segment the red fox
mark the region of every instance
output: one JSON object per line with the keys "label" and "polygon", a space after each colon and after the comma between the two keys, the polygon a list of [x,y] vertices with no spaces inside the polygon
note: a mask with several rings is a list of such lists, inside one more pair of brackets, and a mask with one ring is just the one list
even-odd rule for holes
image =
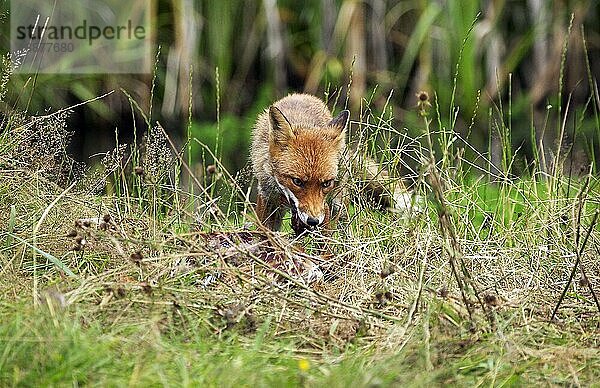
{"label": "red fox", "polygon": [[346,109],[334,118],[325,104],[319,98],[306,94],[291,94],[276,102],[258,117],[253,133],[251,156],[253,171],[258,181],[258,194],[256,212],[259,219],[270,230],[279,230],[284,215],[289,207],[292,212],[292,225],[297,234],[306,229],[313,229],[318,226],[327,226],[330,215],[326,199],[327,194],[333,189],[338,173],[338,166],[345,147],[345,132],[349,119],[349,113]]}
{"label": "red fox", "polygon": [[[349,121],[349,110],[343,110],[334,118],[324,102],[315,96],[304,94],[291,94],[276,102],[269,108],[259,115],[253,130],[253,139],[251,149],[251,159],[254,174],[258,181],[258,192],[256,212],[261,223],[271,230],[276,231],[280,229],[283,217],[289,208],[292,213],[292,227],[298,235],[306,229],[327,228],[330,220],[330,209],[326,200],[327,195],[333,190],[337,180],[340,161],[349,156],[345,153],[346,143],[346,131]],[[409,208],[410,196],[402,185],[393,184],[392,189],[380,181],[382,176],[387,177],[386,173],[380,174],[375,167],[375,163],[369,159],[363,159],[360,167],[361,175],[368,180],[365,190],[373,192],[379,204],[384,207]],[[361,159],[354,158],[350,164],[354,164]]]}

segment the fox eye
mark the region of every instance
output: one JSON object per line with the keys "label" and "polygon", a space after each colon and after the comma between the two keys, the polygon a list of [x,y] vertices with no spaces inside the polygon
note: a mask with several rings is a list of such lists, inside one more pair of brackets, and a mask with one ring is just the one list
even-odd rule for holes
{"label": "fox eye", "polygon": [[297,178],[292,178],[292,182],[295,183],[293,184],[299,187],[303,187],[304,186],[304,182],[301,179]]}
{"label": "fox eye", "polygon": [[325,181],[321,183],[322,188],[328,188],[332,186],[333,182],[333,180],[331,179],[326,181]]}

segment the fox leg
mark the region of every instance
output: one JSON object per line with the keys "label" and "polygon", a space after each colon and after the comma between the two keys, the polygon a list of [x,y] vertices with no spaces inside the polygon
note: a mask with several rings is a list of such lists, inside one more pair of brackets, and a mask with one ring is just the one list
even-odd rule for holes
{"label": "fox leg", "polygon": [[259,192],[257,196],[257,204],[255,210],[259,220],[264,226],[273,231],[278,231],[281,227],[283,216],[285,213],[285,209],[281,206],[274,200],[267,197],[263,194]]}

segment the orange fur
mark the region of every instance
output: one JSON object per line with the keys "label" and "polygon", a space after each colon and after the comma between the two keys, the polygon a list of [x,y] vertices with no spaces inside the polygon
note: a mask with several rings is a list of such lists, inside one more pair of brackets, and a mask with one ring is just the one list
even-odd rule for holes
{"label": "orange fur", "polygon": [[278,230],[281,224],[281,220],[288,208],[292,208],[294,230],[299,233],[306,228],[326,225],[330,216],[326,200],[327,194],[333,189],[338,173],[338,165],[345,146],[345,130],[348,124],[349,112],[344,111],[334,119],[324,103],[316,97],[304,94],[291,94],[275,103],[267,110],[260,115],[254,128],[251,155],[254,174],[258,178],[259,191],[256,210],[261,223],[273,230]]}

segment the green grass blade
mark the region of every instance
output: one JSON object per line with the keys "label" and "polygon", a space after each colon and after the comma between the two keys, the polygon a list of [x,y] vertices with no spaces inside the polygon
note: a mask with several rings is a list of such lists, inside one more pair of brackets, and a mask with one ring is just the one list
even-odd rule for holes
{"label": "green grass blade", "polygon": [[78,276],[74,273],[59,259],[48,253],[41,250],[35,246],[31,244],[17,236],[11,233],[7,233],[12,237],[35,251],[43,257],[55,264],[57,267],[71,277],[76,277]]}

